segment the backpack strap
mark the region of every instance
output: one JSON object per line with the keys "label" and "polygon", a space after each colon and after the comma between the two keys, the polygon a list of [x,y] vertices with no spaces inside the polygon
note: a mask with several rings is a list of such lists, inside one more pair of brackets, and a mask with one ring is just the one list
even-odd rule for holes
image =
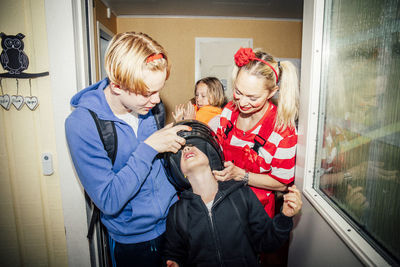
{"label": "backpack strap", "polygon": [[[100,266],[112,266],[112,257],[109,245],[110,244],[109,239],[111,239],[104,225],[100,221],[100,211],[96,205],[91,201],[93,205],[93,210],[88,230],[87,238],[92,242],[95,226],[97,230],[97,247],[99,255],[99,262]],[[118,141],[117,136],[115,125],[113,121],[103,120],[99,119],[96,113],[90,110],[89,111],[95,123],[98,133],[103,144],[105,150],[113,165],[115,161],[117,152],[118,145]]]}
{"label": "backpack strap", "polygon": [[160,99],[160,101],[154,108],[153,106],[152,112],[156,122],[158,130],[164,127],[165,126],[166,118],[166,112],[165,107],[162,101]]}
{"label": "backpack strap", "polygon": [[112,162],[113,165],[115,161],[118,145],[118,143],[115,125],[113,121],[99,119],[96,113],[90,110],[89,111],[93,118],[95,122],[100,138],[107,153]]}
{"label": "backpack strap", "polygon": [[[118,143],[115,125],[113,121],[103,120],[99,119],[96,113],[90,110],[89,111],[93,118],[101,140],[106,151],[108,156],[112,162],[113,165],[116,158]],[[90,241],[92,239],[94,230],[95,224],[100,221],[100,211],[96,205],[92,201],[93,205],[93,210],[92,215],[90,221],[87,237]]]}

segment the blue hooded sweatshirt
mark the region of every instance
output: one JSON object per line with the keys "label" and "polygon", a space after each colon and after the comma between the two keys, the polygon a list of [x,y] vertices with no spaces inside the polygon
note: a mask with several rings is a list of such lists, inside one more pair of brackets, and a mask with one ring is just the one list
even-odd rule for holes
{"label": "blue hooded sweatshirt", "polygon": [[[110,235],[115,241],[126,244],[144,242],[155,238],[164,233],[167,214],[171,205],[176,202],[177,198],[175,189],[168,180],[161,159],[157,158],[157,151],[143,141],[157,130],[156,123],[151,111],[145,115],[139,115],[139,124],[137,136],[129,125],[115,116],[107,102],[103,90],[108,86],[108,79],[105,79],[77,93],[71,100],[71,105],[75,108],[65,122],[66,136],[71,156],[77,173],[84,188],[94,203],[102,211],[101,220],[108,230]],[[94,121],[88,110],[94,111],[100,119],[114,121],[118,139],[117,155],[113,165],[105,150],[99,135]]]}

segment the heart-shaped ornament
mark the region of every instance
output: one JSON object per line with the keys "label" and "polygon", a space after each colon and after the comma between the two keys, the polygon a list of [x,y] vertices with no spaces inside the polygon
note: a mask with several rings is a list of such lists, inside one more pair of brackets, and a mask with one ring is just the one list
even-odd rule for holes
{"label": "heart-shaped ornament", "polygon": [[24,99],[25,103],[28,107],[30,109],[33,111],[34,110],[38,107],[39,103],[38,98],[35,96],[26,96]]}
{"label": "heart-shaped ornament", "polygon": [[12,95],[11,98],[11,102],[15,107],[18,110],[20,110],[22,107],[24,103],[24,97],[20,95]]}
{"label": "heart-shaped ornament", "polygon": [[7,94],[3,95],[1,95],[0,98],[0,104],[5,110],[9,110],[9,109],[11,105],[11,100],[9,95]]}

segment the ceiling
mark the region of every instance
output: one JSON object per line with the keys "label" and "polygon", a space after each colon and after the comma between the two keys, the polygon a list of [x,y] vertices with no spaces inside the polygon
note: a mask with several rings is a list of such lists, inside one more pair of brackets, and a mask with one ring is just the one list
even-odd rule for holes
{"label": "ceiling", "polygon": [[158,15],[165,16],[210,16],[233,17],[271,18],[280,19],[302,19],[303,13],[303,0],[101,0],[105,5],[109,7],[116,16],[123,16],[128,15],[139,16],[154,16]]}

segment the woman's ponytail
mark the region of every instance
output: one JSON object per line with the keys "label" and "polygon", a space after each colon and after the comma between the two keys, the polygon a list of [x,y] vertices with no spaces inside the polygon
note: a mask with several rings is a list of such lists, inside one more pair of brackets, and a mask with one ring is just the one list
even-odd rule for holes
{"label": "woman's ponytail", "polygon": [[280,62],[279,70],[280,74],[278,105],[277,116],[275,125],[275,129],[282,130],[286,129],[287,127],[291,128],[295,128],[295,122],[298,116],[299,104],[299,82],[296,67],[289,61]]}

